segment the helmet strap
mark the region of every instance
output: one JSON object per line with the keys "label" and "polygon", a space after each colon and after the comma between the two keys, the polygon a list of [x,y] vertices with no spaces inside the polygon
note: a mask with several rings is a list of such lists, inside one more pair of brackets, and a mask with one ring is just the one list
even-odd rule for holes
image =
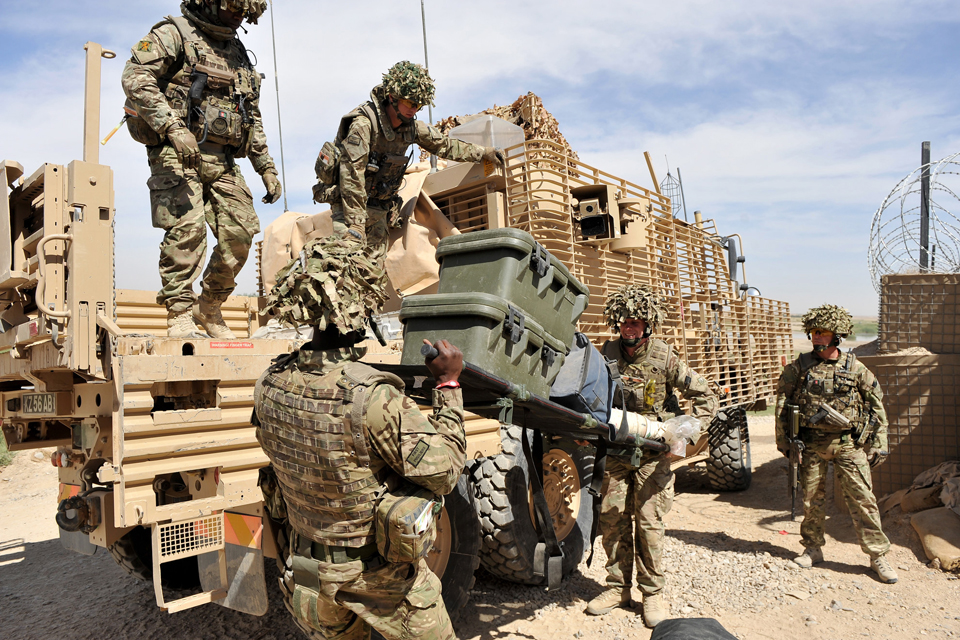
{"label": "helmet strap", "polygon": [[411,124],[416,118],[416,114],[412,118],[408,117],[405,117],[401,112],[399,108],[399,99],[392,94],[388,94],[388,100],[393,109],[397,116],[400,121],[405,124]]}

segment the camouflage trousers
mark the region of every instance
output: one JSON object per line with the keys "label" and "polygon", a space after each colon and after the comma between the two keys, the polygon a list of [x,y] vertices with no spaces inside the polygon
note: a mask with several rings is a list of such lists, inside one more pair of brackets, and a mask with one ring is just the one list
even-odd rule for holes
{"label": "camouflage trousers", "polygon": [[[418,564],[402,563],[388,563],[367,571],[359,561],[337,564],[313,561],[301,556],[295,556],[294,563],[297,585],[292,598],[292,613],[306,626],[316,630],[329,640],[368,640],[372,629],[376,629],[386,640],[456,640],[453,627],[441,596],[441,582],[421,558]],[[296,570],[305,566],[316,567],[316,579]]]}
{"label": "camouflage trousers", "polygon": [[636,556],[638,586],[644,595],[652,595],[661,591],[666,584],[662,566],[663,541],[665,530],[662,518],[671,510],[674,497],[674,476],[666,455],[644,455],[639,462],[639,466],[630,465],[629,459],[613,456],[608,457],[603,484],[599,531],[602,536],[602,544],[608,558],[606,584],[611,587],[632,587],[633,565]]}
{"label": "camouflage trousers", "polygon": [[165,234],[160,246],[159,266],[161,281],[157,302],[178,313],[191,308],[196,300],[192,284],[200,275],[207,248],[207,225],[212,230],[216,243],[200,285],[206,298],[223,302],[236,288],[235,278],[246,262],[254,236],[260,231],[259,221],[253,206],[252,195],[238,166],[229,161],[223,153],[202,153],[202,164],[199,170],[184,170],[170,145],[148,149],[151,176],[147,183],[150,190],[152,221],[154,227],[164,229]]}
{"label": "camouflage trousers", "polygon": [[[375,207],[368,207],[365,228],[366,238],[365,255],[377,268],[378,272],[382,274],[381,279],[382,288],[386,288],[385,262],[389,240],[391,212],[387,210]],[[343,210],[339,203],[331,206],[334,235],[342,235],[347,229]],[[378,313],[379,309],[373,312]]]}
{"label": "camouflage trousers", "polygon": [[873,493],[871,472],[865,453],[851,442],[848,435],[842,442],[840,438],[822,439],[806,444],[799,471],[800,480],[803,491],[804,517],[801,527],[801,544],[805,547],[822,547],[825,543],[824,532],[825,512],[824,508],[826,476],[829,461],[833,462],[847,508],[851,515],[861,548],[867,555],[878,556],[885,554],[891,545],[881,528],[881,519],[876,498]]}

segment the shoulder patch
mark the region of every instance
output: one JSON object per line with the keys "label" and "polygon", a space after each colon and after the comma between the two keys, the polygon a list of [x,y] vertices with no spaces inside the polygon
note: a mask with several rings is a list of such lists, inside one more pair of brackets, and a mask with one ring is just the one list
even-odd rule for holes
{"label": "shoulder patch", "polygon": [[429,445],[425,441],[421,439],[408,456],[406,460],[415,468],[420,464],[429,449]]}
{"label": "shoulder patch", "polygon": [[139,52],[151,52],[153,45],[153,43],[145,39],[138,42],[135,49]]}

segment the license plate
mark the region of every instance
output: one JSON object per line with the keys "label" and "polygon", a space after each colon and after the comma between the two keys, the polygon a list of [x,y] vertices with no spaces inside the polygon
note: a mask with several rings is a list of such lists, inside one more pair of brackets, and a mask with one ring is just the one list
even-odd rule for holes
{"label": "license plate", "polygon": [[24,394],[22,397],[22,413],[27,414],[48,414],[52,415],[56,413],[55,393],[38,393],[36,394]]}

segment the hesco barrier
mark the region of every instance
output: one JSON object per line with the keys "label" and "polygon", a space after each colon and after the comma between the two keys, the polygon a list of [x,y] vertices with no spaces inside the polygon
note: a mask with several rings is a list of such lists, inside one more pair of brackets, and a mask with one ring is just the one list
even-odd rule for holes
{"label": "hesco barrier", "polygon": [[878,349],[880,353],[895,353],[904,349],[922,347],[936,354],[960,354],[960,328],[957,321],[957,314],[960,309],[960,274],[897,274],[882,276],[878,333]]}
{"label": "hesco barrier", "polygon": [[900,356],[892,355],[866,356],[859,358],[877,377],[884,392],[884,403],[889,419],[889,440],[890,454],[886,462],[873,470],[874,494],[880,496],[909,486],[918,474],[947,460],[960,459],[960,429],[957,418],[960,413],[960,396],[955,392],[960,381],[960,354],[940,354],[935,355]]}

